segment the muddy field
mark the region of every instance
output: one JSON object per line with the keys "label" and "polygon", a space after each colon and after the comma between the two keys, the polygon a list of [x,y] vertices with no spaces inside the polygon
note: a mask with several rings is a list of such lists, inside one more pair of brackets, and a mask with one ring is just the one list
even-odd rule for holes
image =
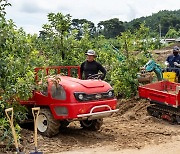
{"label": "muddy field", "polygon": [[[172,125],[165,121],[160,120],[152,117],[147,114],[146,108],[149,104],[149,102],[143,99],[137,97],[128,100],[122,99],[118,99],[118,104],[119,112],[114,114],[110,117],[104,119],[104,124],[98,132],[88,131],[81,128],[78,122],[73,122],[65,129],[60,131],[58,135],[52,138],[48,138],[40,135],[38,135],[38,147],[39,151],[43,151],[45,153],[84,153],[90,154],[93,153],[119,153],[125,149],[124,154],[129,154],[132,152],[133,154],[140,153],[139,149],[150,146],[150,147],[156,145],[162,148],[158,150],[164,149],[163,144],[170,143],[174,145],[177,144],[177,148],[180,141],[180,125]],[[31,126],[31,129],[22,129],[21,149],[27,153],[34,150],[33,135],[33,130]],[[171,49],[166,49],[159,51],[155,51],[158,61],[163,61],[168,54],[171,53]],[[149,148],[149,154],[151,153],[153,149]],[[155,148],[156,153],[158,148]],[[126,150],[133,150],[131,152]],[[158,153],[160,154],[160,150]],[[171,146],[169,145],[172,150]]]}

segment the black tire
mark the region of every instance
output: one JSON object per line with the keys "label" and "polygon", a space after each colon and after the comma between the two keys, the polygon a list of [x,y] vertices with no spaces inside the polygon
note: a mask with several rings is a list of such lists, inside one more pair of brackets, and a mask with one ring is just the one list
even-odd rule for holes
{"label": "black tire", "polygon": [[41,109],[38,117],[37,126],[38,132],[43,135],[49,137],[51,137],[59,133],[60,122],[59,121],[54,119],[52,114],[50,110],[51,109],[46,108],[42,108],[44,109]]}
{"label": "black tire", "polygon": [[63,129],[67,127],[68,126],[70,122],[65,120],[64,121],[60,121],[60,128],[58,129]]}
{"label": "black tire", "polygon": [[96,131],[100,129],[103,123],[103,119],[97,119],[93,120],[84,120],[80,121],[81,127],[83,127],[84,129],[93,130],[91,131]]}

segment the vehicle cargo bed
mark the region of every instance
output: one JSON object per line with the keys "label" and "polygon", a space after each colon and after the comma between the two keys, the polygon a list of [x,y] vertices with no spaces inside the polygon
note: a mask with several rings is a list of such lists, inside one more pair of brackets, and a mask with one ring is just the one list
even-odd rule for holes
{"label": "vehicle cargo bed", "polygon": [[139,97],[149,99],[149,100],[154,102],[161,103],[175,107],[178,107],[179,105],[180,99],[180,95],[179,91],[180,87],[180,83],[178,83],[167,81],[160,81],[158,82],[152,83],[141,86],[140,85],[138,90],[139,92]]}

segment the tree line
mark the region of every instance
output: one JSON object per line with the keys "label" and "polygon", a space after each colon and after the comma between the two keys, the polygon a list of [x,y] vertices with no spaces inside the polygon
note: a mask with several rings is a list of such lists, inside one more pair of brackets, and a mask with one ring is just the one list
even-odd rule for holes
{"label": "tree line", "polygon": [[[160,37],[178,37],[180,34],[180,10],[171,11],[165,10],[163,10],[153,14],[151,16],[143,17],[135,19],[129,22],[125,22],[121,21],[117,18],[109,19],[110,20],[100,21],[95,27],[95,24],[91,21],[86,20],[88,19],[73,19],[71,25],[71,30],[77,29],[78,33],[77,38],[80,39],[83,35],[83,28],[85,24],[88,24],[89,32],[91,37],[96,37],[100,35],[106,36],[104,37],[108,39],[111,38],[116,38],[117,36],[121,36],[123,32],[130,30],[132,33],[136,29],[140,28],[140,24],[144,23],[147,28],[148,26],[150,30],[150,34],[152,37],[156,37],[160,35],[162,36]],[[174,32],[173,35],[169,35],[169,30]],[[41,30],[40,35],[42,35],[45,33]]]}

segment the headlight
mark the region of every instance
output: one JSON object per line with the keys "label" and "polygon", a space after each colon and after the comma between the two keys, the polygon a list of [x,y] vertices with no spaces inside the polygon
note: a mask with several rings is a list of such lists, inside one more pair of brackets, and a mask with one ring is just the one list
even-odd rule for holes
{"label": "headlight", "polygon": [[[114,90],[110,90],[106,93],[104,94],[107,96],[104,97],[113,98],[114,96]],[[108,95],[106,95],[106,94],[107,94]]]}
{"label": "headlight", "polygon": [[79,94],[78,97],[80,100],[83,100],[84,96],[83,98],[83,94]]}
{"label": "headlight", "polygon": [[111,91],[109,91],[108,94],[109,97],[112,97],[113,96],[113,92]]}
{"label": "headlight", "polygon": [[76,100],[81,101],[87,100],[86,99],[86,94],[81,92],[75,92],[74,95],[76,99]]}

